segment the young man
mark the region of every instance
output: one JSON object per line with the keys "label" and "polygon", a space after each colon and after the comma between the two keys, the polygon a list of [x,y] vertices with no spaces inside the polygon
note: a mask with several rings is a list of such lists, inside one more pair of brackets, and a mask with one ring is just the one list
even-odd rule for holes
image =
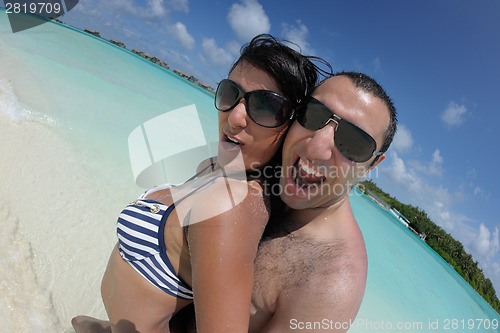
{"label": "young man", "polygon": [[261,243],[255,263],[255,281],[253,293],[250,332],[285,332],[310,331],[312,326],[316,330],[346,332],[349,323],[357,314],[364,294],[367,270],[367,258],[363,238],[353,215],[348,196],[352,186],[383,160],[396,131],[396,113],[393,104],[382,88],[371,78],[361,73],[343,72],[327,79],[318,87],[298,112],[299,116],[287,134],[283,149],[283,162],[280,183],[281,198],[288,208],[278,220],[272,221],[273,227]]}

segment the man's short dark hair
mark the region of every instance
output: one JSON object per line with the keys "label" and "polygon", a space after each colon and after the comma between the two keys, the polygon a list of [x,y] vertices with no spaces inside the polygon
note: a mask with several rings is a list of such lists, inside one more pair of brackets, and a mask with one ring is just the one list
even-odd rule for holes
{"label": "man's short dark hair", "polygon": [[346,71],[336,73],[332,76],[346,76],[353,82],[354,86],[379,98],[384,102],[389,112],[390,120],[388,127],[384,136],[384,140],[380,152],[386,152],[393,141],[397,128],[397,113],[394,105],[391,99],[381,85],[373,78],[363,73]]}

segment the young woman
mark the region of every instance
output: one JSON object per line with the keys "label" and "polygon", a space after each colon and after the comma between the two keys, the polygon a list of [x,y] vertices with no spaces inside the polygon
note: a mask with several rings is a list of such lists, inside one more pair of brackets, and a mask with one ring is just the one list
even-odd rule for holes
{"label": "young woman", "polygon": [[[253,265],[259,241],[269,216],[269,212],[262,179],[253,177],[238,178],[240,170],[249,173],[265,166],[279,149],[296,108],[304,97],[314,88],[317,80],[317,68],[309,59],[267,35],[259,35],[243,48],[240,57],[233,66],[228,78],[219,83],[214,104],[219,111],[219,124],[220,144],[217,163],[195,180],[175,188],[165,186],[150,190],[124,210],[118,220],[118,244],[112,253],[102,283],[102,296],[110,323],[86,317],[75,317],[73,324],[77,332],[169,332],[169,320],[179,310],[194,301],[198,332],[247,332],[253,283]],[[235,167],[239,156],[241,164]]]}

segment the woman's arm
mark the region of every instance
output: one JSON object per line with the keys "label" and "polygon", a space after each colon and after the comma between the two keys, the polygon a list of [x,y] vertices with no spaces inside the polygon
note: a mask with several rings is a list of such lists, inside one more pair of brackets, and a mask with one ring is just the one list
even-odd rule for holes
{"label": "woman's arm", "polygon": [[222,205],[226,210],[222,213],[189,226],[188,239],[191,257],[192,275],[197,331],[218,333],[227,332],[248,332],[251,296],[253,285],[254,261],[259,241],[268,218],[268,212],[265,205],[260,186],[256,185],[249,185],[239,182],[239,186],[231,186],[231,191],[247,191],[246,195],[242,202],[232,208],[228,199],[221,199],[217,196],[227,188],[222,184],[213,184],[217,187],[204,192],[191,214],[190,221],[197,221],[215,206],[220,210]]}

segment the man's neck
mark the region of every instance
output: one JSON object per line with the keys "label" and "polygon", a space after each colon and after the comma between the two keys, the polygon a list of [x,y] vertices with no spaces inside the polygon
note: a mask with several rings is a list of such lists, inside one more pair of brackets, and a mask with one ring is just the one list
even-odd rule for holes
{"label": "man's neck", "polygon": [[285,213],[287,222],[286,227],[287,231],[290,232],[307,227],[313,227],[320,224],[330,223],[334,220],[330,217],[340,215],[346,209],[350,211],[349,196],[345,195],[340,198],[330,205],[322,207],[303,209],[296,209],[288,208]]}

